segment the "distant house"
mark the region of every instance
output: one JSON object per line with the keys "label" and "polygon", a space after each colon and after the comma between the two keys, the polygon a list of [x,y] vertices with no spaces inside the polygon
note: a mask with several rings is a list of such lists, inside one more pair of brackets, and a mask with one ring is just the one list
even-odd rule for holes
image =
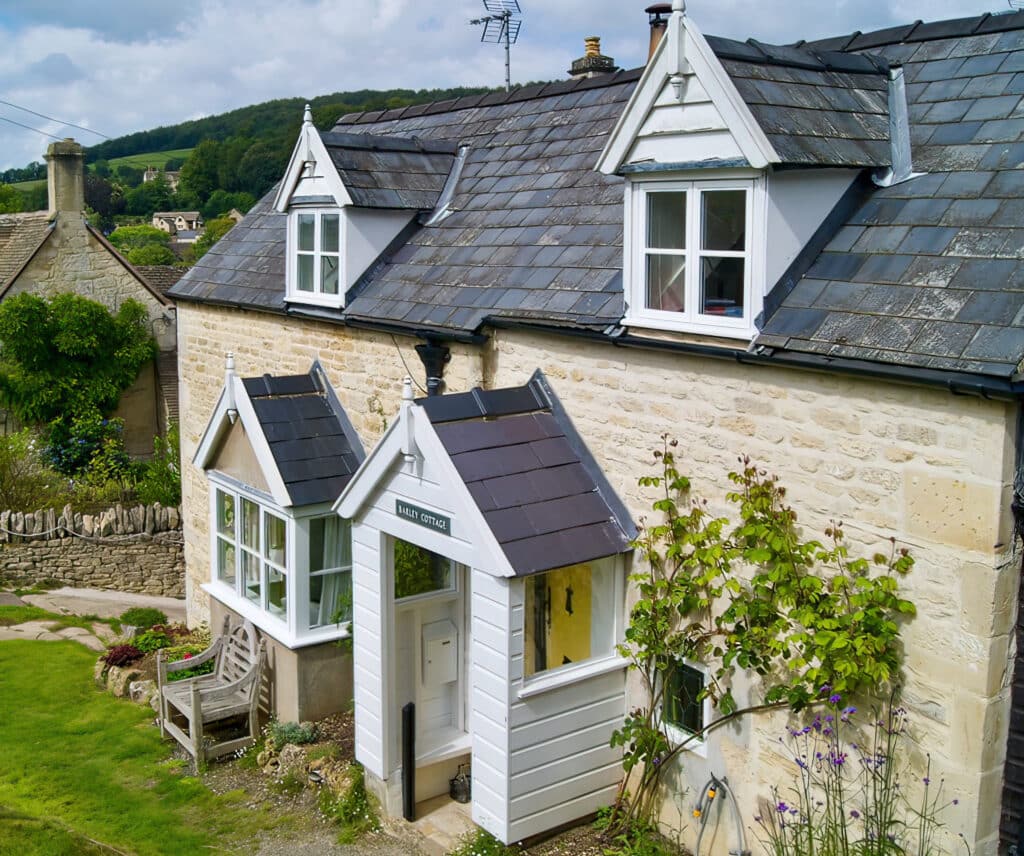
{"label": "distant house", "polygon": [[199,211],[173,211],[171,212],[155,212],[152,217],[152,225],[176,237],[180,240],[186,240],[179,235],[184,232],[197,232],[201,234],[204,224]]}
{"label": "distant house", "polygon": [[164,293],[180,276],[156,267],[149,276],[131,265],[84,216],[84,195],[83,148],[71,139],[49,145],[47,152],[49,191],[49,211],[0,215],[0,301],[19,293],[33,293],[48,298],[63,292],[73,292],[101,303],[114,312],[128,297],[141,303],[147,310],[151,332],[160,346],[157,361],[143,368],[133,386],[123,394],[116,415],[125,420],[128,453],[142,457],[151,453],[154,434],[165,432],[168,422],[177,418],[177,379],[173,368],[176,358],[176,325],[174,304]]}
{"label": "distant house", "polygon": [[167,171],[148,166],[143,175],[143,183],[154,181],[162,172],[171,191],[176,193],[180,179],[180,171]]}

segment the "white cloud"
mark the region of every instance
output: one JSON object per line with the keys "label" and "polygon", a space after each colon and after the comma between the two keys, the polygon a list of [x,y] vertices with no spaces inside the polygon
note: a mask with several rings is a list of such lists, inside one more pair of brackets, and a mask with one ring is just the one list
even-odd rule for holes
{"label": "white cloud", "polygon": [[[367,88],[428,88],[461,85],[500,85],[504,78],[504,54],[499,46],[479,43],[479,30],[466,23],[484,12],[479,0],[197,0],[189,5],[146,0],[69,3],[64,0],[4,0],[0,5],[0,80],[0,98],[116,136],[281,97],[315,95]],[[977,14],[999,0],[870,0],[822,4],[817,0],[764,0],[758,7],[741,0],[690,0],[688,12],[706,33],[778,42],[880,28],[923,18],[931,20]],[[544,3],[522,0],[524,21],[520,41],[512,50],[513,80],[558,79],[582,52],[584,35],[601,35],[603,51],[625,68],[641,64],[647,55],[646,3],[617,0],[564,0]],[[41,158],[46,139],[0,121],[0,169]],[[74,135],[86,144],[100,139],[0,106],[0,115],[61,136]]]}

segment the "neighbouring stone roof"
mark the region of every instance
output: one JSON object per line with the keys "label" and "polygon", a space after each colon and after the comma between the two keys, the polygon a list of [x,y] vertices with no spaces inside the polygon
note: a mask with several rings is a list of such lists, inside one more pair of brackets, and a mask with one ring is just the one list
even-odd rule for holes
{"label": "neighbouring stone roof", "polygon": [[633,522],[600,474],[599,467],[576,434],[566,414],[558,407],[553,407],[541,380],[535,377],[527,386],[494,390],[479,390],[418,400],[517,576],[523,576],[630,551]]}
{"label": "neighbouring stone roof", "polygon": [[776,288],[787,292],[755,343],[774,348],[917,367],[1011,377],[1020,370],[1024,352],[1024,133],[1024,13],[899,28],[820,43],[827,47],[864,48],[904,67],[909,102],[914,168],[926,174],[891,187],[875,189],[838,229],[803,275]]}
{"label": "neighbouring stone roof", "polygon": [[10,282],[24,267],[53,229],[53,215],[45,211],[37,212],[0,215],[0,289],[5,288]]}
{"label": "neighbouring stone roof", "polygon": [[134,265],[135,269],[155,291],[162,295],[166,295],[169,290],[183,277],[187,270],[186,268],[181,268],[170,265]]}

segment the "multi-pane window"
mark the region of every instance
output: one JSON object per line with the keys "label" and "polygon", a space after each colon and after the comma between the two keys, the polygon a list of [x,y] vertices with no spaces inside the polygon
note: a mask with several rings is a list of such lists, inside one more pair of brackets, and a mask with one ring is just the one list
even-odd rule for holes
{"label": "multi-pane window", "polygon": [[340,215],[336,212],[312,211],[299,211],[293,215],[294,219],[293,240],[294,244],[292,277],[293,285],[293,296],[336,298],[340,295],[339,271],[340,267]]}
{"label": "multi-pane window", "polygon": [[[342,629],[351,618],[351,579],[352,557],[350,522],[333,515],[293,518],[249,496],[218,486],[214,488],[215,560],[213,579],[229,588],[237,603],[274,617],[285,624],[293,636],[322,628]],[[308,578],[307,595],[296,595],[304,589],[296,584],[298,575]],[[298,537],[297,550],[289,551],[289,541]]]}
{"label": "multi-pane window", "polygon": [[705,327],[748,327],[751,323],[751,182],[718,183],[672,182],[659,185],[639,186],[633,214],[640,227],[635,231],[637,248],[634,276],[637,281],[633,291],[632,310],[635,315],[670,323],[678,321],[682,330],[689,321]]}

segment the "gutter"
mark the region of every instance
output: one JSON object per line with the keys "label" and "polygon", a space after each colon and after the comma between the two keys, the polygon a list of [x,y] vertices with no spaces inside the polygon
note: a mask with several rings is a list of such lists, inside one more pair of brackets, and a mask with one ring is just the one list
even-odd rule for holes
{"label": "gutter", "polygon": [[549,327],[502,318],[488,318],[485,323],[497,329],[523,330],[546,333],[642,350],[679,353],[728,361],[744,365],[771,366],[841,374],[854,377],[876,379],[946,390],[954,395],[971,395],[985,399],[1012,400],[1024,399],[1024,379],[1005,380],[978,375],[883,364],[845,358],[790,352],[760,353],[738,348],[719,347],[694,343],[654,340],[625,333],[615,336],[604,332],[577,328]]}

